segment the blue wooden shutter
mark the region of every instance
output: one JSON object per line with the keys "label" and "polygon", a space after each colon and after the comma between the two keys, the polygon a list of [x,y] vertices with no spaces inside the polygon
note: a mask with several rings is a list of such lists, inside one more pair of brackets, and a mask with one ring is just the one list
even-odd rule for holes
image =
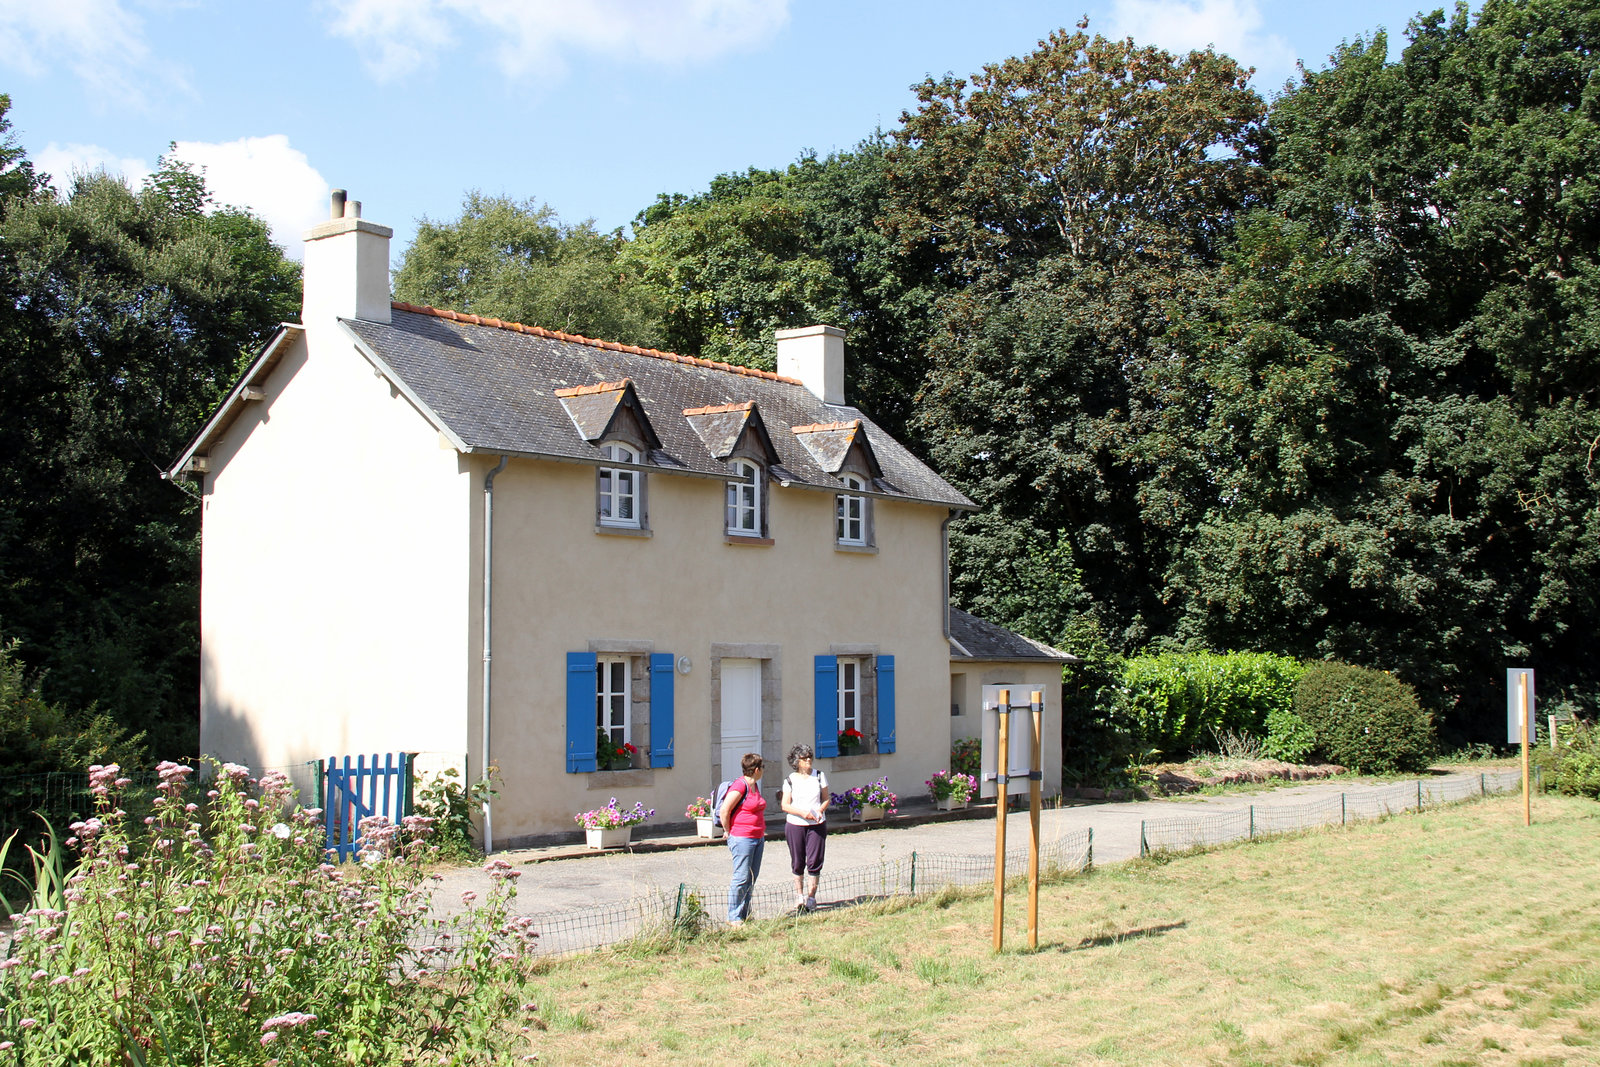
{"label": "blue wooden shutter", "polygon": [[877,655],[876,660],[877,682],[878,746],[879,753],[894,753],[896,743],[895,692],[895,676],[894,657],[890,655]]}
{"label": "blue wooden shutter", "polygon": [[566,729],[567,753],[567,769],[568,773],[596,771],[596,741],[598,730],[596,713],[597,675],[597,655],[592,652],[568,652],[567,657]]}
{"label": "blue wooden shutter", "polygon": [[675,658],[673,653],[651,653],[650,658],[650,766],[671,768],[674,764]]}
{"label": "blue wooden shutter", "polygon": [[837,657],[832,655],[817,655],[815,659],[815,690],[814,701],[815,753],[817,757],[835,757],[839,755],[838,736]]}

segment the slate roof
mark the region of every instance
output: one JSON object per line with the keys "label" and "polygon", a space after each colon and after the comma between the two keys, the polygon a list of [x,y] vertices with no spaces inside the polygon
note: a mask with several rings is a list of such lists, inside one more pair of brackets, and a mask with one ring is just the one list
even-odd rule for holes
{"label": "slate roof", "polygon": [[1008,630],[957,608],[950,607],[950,639],[952,660],[984,660],[1013,661],[1034,660],[1064,662],[1080,662],[1078,657]]}
{"label": "slate roof", "polygon": [[462,450],[599,463],[599,446],[588,441],[556,391],[610,385],[565,398],[593,397],[596,404],[616,404],[619,383],[628,381],[660,443],[642,465],[723,478],[730,472],[684,413],[694,409],[729,407],[734,422],[747,418],[742,406],[752,401],[778,459],[774,479],[836,490],[841,484],[794,435],[791,428],[859,421],[882,472],[869,491],[886,496],[964,509],[974,505],[852,405],[827,405],[796,381],[775,374],[396,302],[391,323],[340,320],[380,366]]}

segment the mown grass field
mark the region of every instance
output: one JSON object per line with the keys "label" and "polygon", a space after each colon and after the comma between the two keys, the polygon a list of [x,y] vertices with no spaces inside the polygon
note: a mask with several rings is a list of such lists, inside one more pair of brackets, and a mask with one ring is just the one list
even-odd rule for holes
{"label": "mown grass field", "polygon": [[1534,826],[1522,827],[1520,797],[1506,797],[1354,827],[1111,868],[1044,887],[1039,952],[1026,951],[1024,887],[1007,898],[1007,951],[991,952],[992,897],[980,894],[860,907],[557,962],[536,983],[541,1030],[532,1039],[541,1063],[710,1062],[782,1065],[1036,1063],[1087,1064],[1600,1064],[1600,804],[1555,797],[1536,798]]}

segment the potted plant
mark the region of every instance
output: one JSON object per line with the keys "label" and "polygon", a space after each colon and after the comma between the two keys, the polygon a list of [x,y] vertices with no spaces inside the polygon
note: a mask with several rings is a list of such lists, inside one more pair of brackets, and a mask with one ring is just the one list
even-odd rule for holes
{"label": "potted plant", "polygon": [[636,803],[632,810],[619,809],[617,799],[613,796],[606,806],[577,814],[574,820],[585,828],[588,847],[599,849],[624,846],[630,843],[632,828],[654,816],[655,809],[647,809],[640,803]]}
{"label": "potted plant", "polygon": [[832,802],[849,809],[851,821],[871,821],[880,820],[895,813],[899,798],[887,787],[886,776],[863,786],[858,786],[842,794],[832,794]]}
{"label": "potted plant", "polygon": [[854,729],[847,729],[838,733],[838,747],[840,756],[846,756],[856,754],[862,749],[865,738],[861,731]]}
{"label": "potted plant", "polygon": [[629,769],[633,767],[638,751],[637,747],[631,743],[617,743],[603,730],[597,731],[596,758],[597,768],[603,771]]}
{"label": "potted plant", "polygon": [[686,806],[685,814],[696,822],[696,836],[701,838],[715,839],[722,837],[722,828],[715,823],[712,810],[714,802],[711,797],[698,797]]}
{"label": "potted plant", "polygon": [[977,791],[977,782],[974,776],[956,771],[941,770],[925,783],[940,810],[952,810],[964,808]]}

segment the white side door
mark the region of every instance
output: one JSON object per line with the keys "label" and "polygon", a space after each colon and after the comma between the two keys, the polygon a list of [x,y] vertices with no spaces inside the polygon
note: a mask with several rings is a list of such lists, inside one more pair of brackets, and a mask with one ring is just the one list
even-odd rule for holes
{"label": "white side door", "polygon": [[741,761],[744,754],[761,750],[761,664],[760,660],[722,659],[721,664],[721,779],[726,780],[741,774]]}
{"label": "white side door", "polygon": [[[1031,692],[1020,683],[987,685],[982,686],[982,719],[980,756],[981,776],[979,797],[995,798],[999,790],[991,777],[996,771],[998,743],[998,716],[996,709],[1001,689],[1009,689],[1010,707],[1023,709],[1011,714],[1008,729],[1009,757],[1007,775],[1011,778],[1025,778],[1031,769],[1033,728],[1032,715],[1028,712]],[[1008,786],[1008,793],[1016,796],[1027,784],[1013,781]]]}

